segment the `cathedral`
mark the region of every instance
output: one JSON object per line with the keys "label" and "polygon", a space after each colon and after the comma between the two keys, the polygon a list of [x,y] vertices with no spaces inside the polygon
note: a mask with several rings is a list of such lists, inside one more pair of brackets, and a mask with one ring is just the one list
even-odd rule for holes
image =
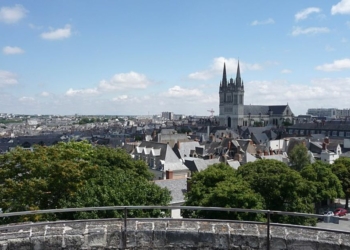
{"label": "cathedral", "polygon": [[219,103],[219,121],[221,126],[225,126],[229,128],[236,129],[240,126],[262,126],[271,125],[280,126],[287,123],[292,124],[294,116],[288,104],[284,105],[270,105],[266,106],[260,105],[244,105],[244,83],[241,78],[239,62],[238,62],[236,78],[234,79],[231,78],[228,83],[226,72],[226,66],[224,62],[222,81],[220,82],[219,95],[220,100]]}

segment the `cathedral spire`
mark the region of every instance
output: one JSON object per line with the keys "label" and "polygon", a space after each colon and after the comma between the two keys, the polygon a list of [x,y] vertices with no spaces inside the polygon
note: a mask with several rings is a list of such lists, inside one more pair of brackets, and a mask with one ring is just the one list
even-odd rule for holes
{"label": "cathedral spire", "polygon": [[223,76],[222,83],[223,88],[224,87],[227,87],[227,81],[226,70],[226,66],[224,62]]}
{"label": "cathedral spire", "polygon": [[237,87],[242,86],[242,84],[240,72],[240,68],[239,61],[238,62],[237,70],[236,79],[236,85]]}

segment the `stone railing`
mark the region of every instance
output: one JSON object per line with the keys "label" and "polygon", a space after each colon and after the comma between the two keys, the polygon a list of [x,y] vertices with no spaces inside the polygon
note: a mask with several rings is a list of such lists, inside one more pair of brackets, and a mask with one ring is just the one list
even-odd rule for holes
{"label": "stone railing", "polygon": [[[340,232],[311,227],[307,227],[266,223],[234,221],[179,219],[125,219],[111,219],[89,220],[48,222],[0,226],[0,250],[19,250],[82,249],[92,249],[96,250],[109,249],[237,249],[244,249],[297,250],[295,249],[315,250],[350,249],[350,232]],[[3,213],[1,217],[5,217]]]}
{"label": "stone railing", "polygon": [[[122,219],[114,220],[106,220],[66,221],[57,222],[25,224],[0,228],[0,250],[19,250],[80,249],[179,249],[267,249],[267,242],[266,225],[262,224],[235,222],[180,220],[134,219],[128,220],[126,231],[124,231],[124,223]],[[318,228],[278,226],[271,224],[270,229],[270,250],[293,250],[300,249],[315,250],[350,249],[350,235],[346,233],[322,231]]]}

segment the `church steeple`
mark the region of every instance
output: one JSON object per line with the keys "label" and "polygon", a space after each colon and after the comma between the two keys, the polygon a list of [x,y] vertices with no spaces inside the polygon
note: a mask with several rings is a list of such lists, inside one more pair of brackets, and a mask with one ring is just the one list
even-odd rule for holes
{"label": "church steeple", "polygon": [[238,63],[237,69],[236,80],[236,85],[237,87],[241,87],[242,85],[241,77],[240,73],[240,69],[239,60]]}
{"label": "church steeple", "polygon": [[223,74],[222,83],[223,88],[224,87],[227,87],[227,81],[226,70],[226,66],[224,62]]}

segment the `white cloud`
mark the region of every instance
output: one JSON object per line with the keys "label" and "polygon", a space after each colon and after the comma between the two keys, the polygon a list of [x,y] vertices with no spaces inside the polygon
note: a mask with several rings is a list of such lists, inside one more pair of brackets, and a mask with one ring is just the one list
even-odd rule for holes
{"label": "white cloud", "polygon": [[245,105],[279,105],[288,103],[295,115],[306,114],[307,108],[318,107],[333,107],[338,104],[337,108],[346,107],[350,107],[350,98],[348,98],[348,94],[350,91],[350,78],[322,78],[318,79],[312,79],[310,83],[296,84],[291,84],[287,81],[253,81],[245,84]]}
{"label": "white cloud", "polygon": [[27,11],[28,12],[22,5],[17,4],[13,7],[2,7],[0,10],[0,22],[9,23],[15,23],[19,21],[26,16]]}
{"label": "white cloud", "polygon": [[302,20],[308,18],[309,15],[313,13],[318,13],[322,10],[321,9],[314,7],[309,7],[311,8],[307,8],[302,10],[295,14],[295,20],[297,21]]}
{"label": "white cloud", "polygon": [[288,69],[284,69],[280,72],[283,74],[287,74],[292,73],[292,71]]}
{"label": "white cloud", "polygon": [[342,38],[341,41],[341,43],[347,43],[349,41],[345,38]]}
{"label": "white cloud", "polygon": [[121,101],[129,99],[128,98],[128,96],[126,95],[122,95],[117,97],[116,97],[111,100],[116,101]]}
{"label": "white cloud", "polygon": [[65,95],[67,96],[71,96],[94,95],[99,94],[99,92],[96,88],[80,89],[75,89],[75,90],[71,88],[67,91],[66,91]]}
{"label": "white cloud", "polygon": [[98,84],[98,89],[102,91],[120,90],[125,89],[144,89],[151,84],[151,83],[144,74],[141,74],[136,72],[130,71],[132,72],[126,73],[115,74],[109,81],[105,80],[100,81],[99,86]]}
{"label": "white cloud", "polygon": [[20,54],[24,53],[24,50],[18,47],[15,47],[7,46],[3,48],[3,54],[9,55],[14,54]]}
{"label": "white cloud", "polygon": [[20,100],[18,101],[23,102],[33,102],[36,100],[32,97],[28,97],[24,96],[18,99]]}
{"label": "white cloud", "polygon": [[324,64],[316,67],[317,70],[326,71],[328,72],[333,71],[339,71],[343,70],[350,69],[350,59],[348,58],[344,58],[346,59],[336,60],[332,63],[328,64]]}
{"label": "white cloud", "polygon": [[332,15],[339,14],[350,14],[350,0],[341,0],[340,2],[335,5],[332,6],[331,11]]}
{"label": "white cloud", "polygon": [[183,88],[179,86],[175,86],[173,87],[168,89],[168,90],[165,94],[164,92],[164,96],[171,97],[191,97],[195,96],[200,97],[198,96],[203,96],[203,92],[201,90],[197,89],[195,89]]}
{"label": "white cloud", "polygon": [[44,91],[40,94],[40,95],[44,97],[46,97],[50,95],[48,92]]}
{"label": "white cloud", "polygon": [[18,82],[16,74],[13,73],[8,71],[0,70],[0,87],[8,85],[13,85],[18,84]]}
{"label": "white cloud", "polygon": [[68,38],[71,36],[71,27],[68,23],[64,28],[60,28],[55,30],[53,29],[50,30],[52,31],[42,33],[41,36],[43,39],[50,40],[58,40]]}
{"label": "white cloud", "polygon": [[[218,57],[219,58],[214,58],[212,63],[209,68],[209,69],[192,73],[187,76],[191,79],[200,80],[207,80],[215,76],[216,75],[222,74],[223,68],[224,63],[226,63],[226,69],[228,74],[231,72],[236,72],[237,68],[238,60],[234,58],[230,58]],[[242,73],[246,70],[261,70],[263,67],[259,64],[253,64],[245,63],[240,61],[240,69]]]}
{"label": "white cloud", "polygon": [[273,24],[276,22],[271,18],[267,18],[269,19],[258,21],[259,20],[254,20],[251,24],[252,26],[261,25]]}
{"label": "white cloud", "polygon": [[311,27],[303,29],[304,28],[298,27],[294,27],[292,32],[292,36],[304,35],[309,34],[327,33],[330,31],[327,27]]}

